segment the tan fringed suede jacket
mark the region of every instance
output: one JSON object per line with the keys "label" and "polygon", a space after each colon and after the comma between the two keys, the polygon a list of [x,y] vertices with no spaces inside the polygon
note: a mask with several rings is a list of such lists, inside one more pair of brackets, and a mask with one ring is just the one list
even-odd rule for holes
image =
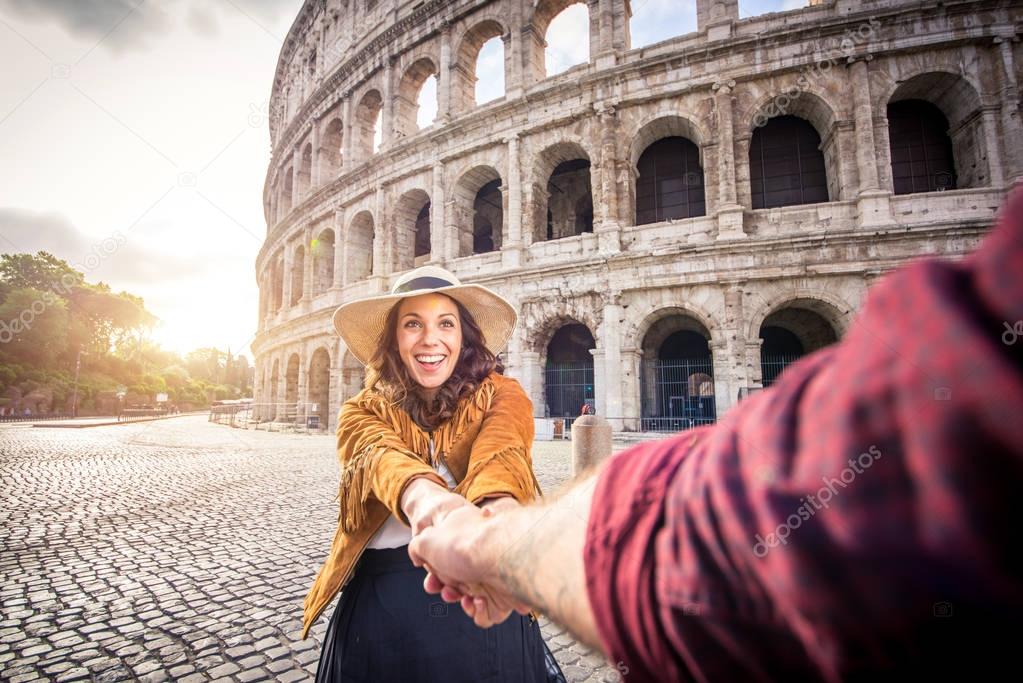
{"label": "tan fringed suede jacket", "polygon": [[[388,403],[377,391],[364,390],[342,405],[337,428],[337,452],[341,467],[338,526],[330,552],[304,601],[303,639],[327,605],[348,582],[367,543],[392,514],[408,524],[399,504],[405,486],[414,478],[427,477],[441,485],[447,486],[430,461],[429,434],[418,427],[405,411]],[[433,432],[434,450],[458,482],[455,491],[474,504],[496,494],[509,494],[522,504],[532,500],[540,491],[532,469],[531,452],[534,430],[531,402],[517,381],[492,372],[474,393],[460,402],[451,420]]]}

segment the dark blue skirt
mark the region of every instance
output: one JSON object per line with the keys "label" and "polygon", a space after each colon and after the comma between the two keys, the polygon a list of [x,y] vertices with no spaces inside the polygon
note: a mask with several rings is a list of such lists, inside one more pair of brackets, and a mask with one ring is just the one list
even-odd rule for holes
{"label": "dark blue skirt", "polygon": [[316,679],[317,683],[358,682],[450,682],[511,681],[529,683],[542,683],[547,680],[544,659],[544,648],[538,623],[530,617],[514,613],[503,623],[488,629],[479,629],[457,604],[450,605],[424,591],[425,570],[412,565],[405,546],[395,549],[365,551],[330,620],[321,652]]}

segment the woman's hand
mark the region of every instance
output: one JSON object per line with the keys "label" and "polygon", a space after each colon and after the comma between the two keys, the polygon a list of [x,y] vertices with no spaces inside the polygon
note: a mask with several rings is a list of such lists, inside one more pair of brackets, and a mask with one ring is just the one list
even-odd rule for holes
{"label": "woman's hand", "polygon": [[414,480],[406,486],[401,499],[401,507],[407,518],[414,536],[418,535],[422,530],[438,524],[449,512],[464,506],[472,506],[467,500],[426,478],[420,478]]}

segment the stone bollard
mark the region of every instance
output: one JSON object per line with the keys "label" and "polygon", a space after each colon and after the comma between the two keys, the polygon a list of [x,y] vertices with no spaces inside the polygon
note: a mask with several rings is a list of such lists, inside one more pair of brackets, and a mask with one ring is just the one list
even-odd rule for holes
{"label": "stone bollard", "polygon": [[577,476],[586,469],[597,466],[612,455],[612,428],[608,421],[600,416],[591,414],[578,417],[572,422],[571,431],[573,477]]}

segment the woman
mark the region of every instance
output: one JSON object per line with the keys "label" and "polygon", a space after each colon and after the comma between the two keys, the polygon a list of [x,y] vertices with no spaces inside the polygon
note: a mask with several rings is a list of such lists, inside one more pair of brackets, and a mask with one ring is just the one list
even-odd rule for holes
{"label": "woman", "polygon": [[330,554],[306,598],[303,636],[340,590],[342,595],[327,628],[316,681],[545,681],[544,645],[535,619],[517,614],[492,629],[481,629],[460,609],[449,606],[422,590],[426,571],[413,566],[406,551],[413,534],[434,524],[460,505],[480,505],[499,509],[529,501],[540,491],[531,467],[532,405],[516,380],[503,377],[496,355],[506,344],[516,321],[515,311],[505,300],[481,285],[463,285],[447,270],[428,266],[411,271],[396,282],[390,294],[347,303],[336,310],[333,323],[352,354],[368,367],[366,388],[342,406],[337,429],[337,447],[341,468],[339,524]]}

